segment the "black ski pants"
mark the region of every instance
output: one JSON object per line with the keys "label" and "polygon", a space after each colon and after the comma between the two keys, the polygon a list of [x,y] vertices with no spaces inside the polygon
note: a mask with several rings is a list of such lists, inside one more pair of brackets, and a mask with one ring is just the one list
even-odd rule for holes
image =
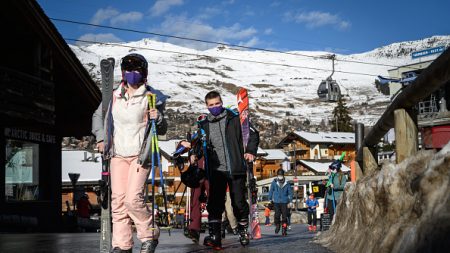
{"label": "black ski pants", "polygon": [[285,203],[274,203],[275,210],[275,214],[274,219],[275,225],[277,225],[281,224],[280,221],[280,216],[282,216],[281,219],[282,224],[287,223],[287,213],[288,215],[287,205],[289,204]]}
{"label": "black ski pants", "polygon": [[219,171],[211,171],[210,176],[209,193],[207,206],[207,210],[209,215],[208,218],[209,222],[221,222],[223,213],[225,209],[226,191],[228,184],[234,216],[238,222],[248,221],[249,210],[249,206],[246,199],[247,191],[245,184],[246,182],[246,175],[232,176],[227,172]]}
{"label": "black ski pants", "polygon": [[308,223],[309,225],[313,225],[316,226],[317,222],[317,211],[315,210],[313,211],[308,211]]}

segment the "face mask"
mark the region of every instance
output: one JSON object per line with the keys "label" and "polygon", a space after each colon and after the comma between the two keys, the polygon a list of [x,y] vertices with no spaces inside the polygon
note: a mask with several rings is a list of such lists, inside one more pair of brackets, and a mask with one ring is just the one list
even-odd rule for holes
{"label": "face mask", "polygon": [[215,106],[217,107],[212,107],[208,108],[209,112],[214,116],[216,116],[220,114],[224,111],[224,108],[221,106]]}
{"label": "face mask", "polygon": [[283,179],[284,181],[284,176],[277,176],[278,180],[282,181]]}
{"label": "face mask", "polygon": [[142,82],[142,74],[140,72],[136,71],[134,71],[130,72],[126,71],[124,77],[127,83],[131,85],[135,85],[141,82]]}

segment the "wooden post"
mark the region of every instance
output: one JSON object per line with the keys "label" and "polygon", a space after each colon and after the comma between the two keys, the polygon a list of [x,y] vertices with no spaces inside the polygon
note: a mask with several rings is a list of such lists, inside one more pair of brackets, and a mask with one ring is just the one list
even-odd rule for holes
{"label": "wooden post", "polygon": [[375,170],[378,169],[378,165],[375,158],[373,157],[372,153],[369,149],[368,147],[364,147],[363,150],[363,159],[364,175],[366,175],[370,172]]}
{"label": "wooden post", "polygon": [[408,157],[416,154],[417,150],[418,142],[417,138],[418,132],[417,126],[406,111],[405,109],[398,109],[394,111],[395,130],[396,150],[396,162],[399,163]]}

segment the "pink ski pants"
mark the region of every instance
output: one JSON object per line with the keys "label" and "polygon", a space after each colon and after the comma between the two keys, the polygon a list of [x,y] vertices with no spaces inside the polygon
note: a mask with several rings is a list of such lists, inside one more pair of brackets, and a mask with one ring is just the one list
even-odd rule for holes
{"label": "pink ski pants", "polygon": [[121,248],[125,250],[133,247],[132,226],[132,220],[136,227],[138,239],[143,242],[149,240],[158,239],[160,230],[155,223],[155,228],[152,228],[152,220],[153,216],[144,203],[144,184],[147,176],[148,170],[141,167],[137,162],[137,156],[132,157],[113,157],[111,160],[111,204],[113,228],[112,246]]}

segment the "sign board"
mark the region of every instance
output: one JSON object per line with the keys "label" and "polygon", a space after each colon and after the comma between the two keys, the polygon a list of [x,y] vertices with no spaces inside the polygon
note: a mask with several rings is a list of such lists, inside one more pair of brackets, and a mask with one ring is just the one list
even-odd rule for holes
{"label": "sign board", "polygon": [[314,193],[320,192],[319,191],[319,186],[313,186],[312,188]]}
{"label": "sign board", "polygon": [[412,59],[414,59],[427,56],[429,55],[441,53],[445,51],[445,46],[438,46],[440,47],[431,48],[419,51],[413,52],[411,55]]}
{"label": "sign board", "polygon": [[332,221],[332,217],[330,213],[322,213],[320,217],[321,220],[320,221],[321,231],[325,231],[329,229],[331,225]]}

